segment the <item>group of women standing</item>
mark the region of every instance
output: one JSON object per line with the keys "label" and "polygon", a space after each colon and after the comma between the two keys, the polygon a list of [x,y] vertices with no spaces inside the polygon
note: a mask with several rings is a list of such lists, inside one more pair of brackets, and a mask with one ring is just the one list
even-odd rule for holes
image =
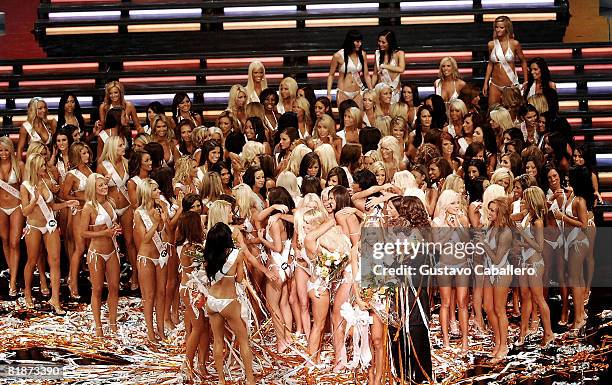
{"label": "group of women standing", "polygon": [[[65,314],[60,299],[60,257],[62,245],[68,260],[67,282],[72,300],[79,300],[79,277],[86,262],[92,289],[91,304],[97,336],[106,334],[101,313],[103,287],[108,287],[109,331],[116,332],[122,258],[131,266],[129,289],[141,292],[148,341],[156,343],[181,321],[185,324],[186,359],[183,369],[187,377],[206,376],[211,337],[214,364],[221,383],[225,383],[223,361],[232,345],[226,343],[226,324],[235,337],[248,383],[255,384],[249,336],[254,327],[263,328],[268,315],[277,353],[286,352],[302,337],[308,349],[305,365],[320,367],[320,355],[328,330],[334,354],[333,371],[353,366],[347,352],[347,304],[369,312],[374,322],[369,328],[372,365],[368,368],[369,383],[379,385],[391,375],[421,382],[432,377],[428,328],[431,299],[439,295],[443,348],[452,350],[450,335],[460,334],[459,354],[470,351],[470,338],[492,333],[491,360],[502,361],[509,351],[507,300],[513,290],[514,313],[520,316],[519,346],[542,325],[542,347],[554,341],[545,286],[553,279],[560,284],[563,304],[560,324],[579,330],[586,324],[585,307],[594,270],[593,250],[595,231],[592,210],[599,197],[596,172],[588,148],[575,145],[567,121],[559,116],[555,87],[544,58],[526,60],[507,16],[494,21],[494,32],[482,95],[488,97],[488,106],[480,106],[480,87],[462,80],[456,59],[443,57],[434,93],[421,101],[418,86],[400,81],[407,64],[392,30],[379,33],[372,74],[359,32],[349,31],[341,49],[332,56],[326,96],[317,98],[312,87],[285,77],[277,90],[269,88],[263,63],[255,61],[249,66],[247,86],[232,85],[227,109],[219,115],[213,127],[206,127],[186,93],[176,93],[168,118],[160,102],[149,104],[143,126],[120,82],[109,82],[92,132],[87,132],[76,95],[67,92],[60,101],[58,121],[49,119],[47,105],[41,98],[31,99],[16,149],[8,138],[0,138],[0,234],[10,274],[10,296],[18,297],[19,239],[24,232],[27,251],[23,291],[27,308],[33,308],[33,272],[38,269],[41,295],[49,295],[55,314]],[[452,254],[436,255],[439,266],[484,265],[490,267],[525,266],[536,272],[529,276],[440,276],[411,288],[362,287],[360,266],[363,227],[377,229],[381,237],[397,227],[414,229],[416,238],[463,241],[474,228],[476,240],[484,244],[484,252],[461,259]],[[336,74],[338,117],[332,111],[332,88]],[[520,86],[515,68],[518,58],[525,82]],[[46,270],[50,271],[51,291],[46,280]]]}

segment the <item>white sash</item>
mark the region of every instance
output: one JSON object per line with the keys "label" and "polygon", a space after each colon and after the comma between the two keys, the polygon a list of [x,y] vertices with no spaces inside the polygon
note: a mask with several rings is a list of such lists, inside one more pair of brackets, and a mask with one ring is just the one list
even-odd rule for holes
{"label": "white sash", "polygon": [[[43,197],[42,193],[40,193],[37,202],[36,202],[40,209],[47,222],[46,227],[50,234],[51,233],[56,230],[57,226],[57,221],[56,221],[52,212],[48,206],[47,203]],[[34,187],[29,184],[29,182],[24,182],[24,185],[30,194],[34,195]],[[52,194],[48,187],[45,182],[45,186],[51,195]]]}
{"label": "white sash", "polygon": [[[155,230],[154,236],[153,234],[152,240],[154,244],[160,255],[159,259],[160,263],[160,267],[163,268],[168,256],[168,251],[167,253],[166,247],[161,239],[159,232]],[[143,209],[140,209],[141,218],[145,226],[147,232],[152,228],[153,224],[151,220],[147,211]]]}
{"label": "white sash", "polygon": [[112,164],[107,160],[101,162],[106,169],[109,175],[114,182],[117,188],[122,194],[126,199],[129,203],[129,198],[127,188],[125,184]]}
{"label": "white sash", "polygon": [[[505,54],[503,51],[501,44],[498,39],[494,39],[494,47],[495,55],[507,75],[509,79],[513,85],[519,85],[518,77],[515,71],[513,71],[506,59]],[[508,49],[510,49],[510,42],[508,42]]]}
{"label": "white sash", "polygon": [[64,181],[67,175],[66,166],[63,160],[58,162],[57,161],[57,166],[60,176],[60,181]]}
{"label": "white sash", "polygon": [[103,143],[106,143],[110,137],[108,133],[104,130],[102,130],[101,132],[100,130],[99,137],[102,139]]}
{"label": "white sash", "polygon": [[19,191],[5,181],[0,178],[0,188],[1,188],[11,195],[17,199],[21,199]]}
{"label": "white sash", "polygon": [[79,183],[79,189],[81,184],[86,184],[87,178],[87,177],[84,173],[77,169],[74,169],[74,171],[73,175],[78,179]]}
{"label": "white sash", "polygon": [[[392,93],[394,98],[394,102],[397,102],[399,100],[399,87],[400,76],[397,76],[395,80],[392,80],[389,70],[385,69],[380,70],[380,71],[383,82],[392,88]],[[380,60],[380,54],[381,56],[380,50],[375,50],[375,61],[379,66]],[[390,64],[393,59],[391,56],[390,60]],[[396,101],[395,96],[398,96]]]}

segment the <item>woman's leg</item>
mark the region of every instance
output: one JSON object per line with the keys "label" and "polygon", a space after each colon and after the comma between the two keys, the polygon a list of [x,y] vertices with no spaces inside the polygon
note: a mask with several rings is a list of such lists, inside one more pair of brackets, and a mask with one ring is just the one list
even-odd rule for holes
{"label": "woman's leg", "polygon": [[530,283],[527,276],[521,275],[519,277],[521,301],[521,312],[520,331],[518,339],[518,344],[523,344],[528,332],[530,324],[530,318],[532,311],[532,299],[530,287]]}
{"label": "woman's leg", "polygon": [[10,228],[9,235],[9,247],[10,259],[9,270],[11,275],[10,280],[10,288],[13,292],[17,290],[17,281],[20,257],[20,242],[23,231],[24,223],[24,218],[20,207],[18,207],[11,215],[9,219]]}
{"label": "woman's leg", "polygon": [[165,319],[165,306],[166,292],[167,272],[168,268],[167,265],[162,268],[158,266],[155,267],[155,278],[156,282],[155,299],[155,308],[157,327],[158,334],[161,339],[165,339],[164,321]]}
{"label": "woman's leg", "polygon": [[459,310],[459,320],[460,328],[462,336],[462,351],[467,354],[468,348],[469,315],[468,308],[469,292],[467,282],[465,282],[466,284],[456,288],[457,301],[457,305]]}
{"label": "woman's leg", "polygon": [[173,247],[170,250],[170,256],[167,265],[167,275],[165,301],[165,318],[164,323],[172,330],[176,325],[172,316],[176,311],[178,319],[178,309],[172,306],[175,298],[178,293],[178,258],[175,251]]}
{"label": "woman's leg", "polygon": [[56,312],[61,313],[65,313],[61,310],[60,293],[60,259],[61,241],[59,231],[49,232],[43,236],[44,241],[47,252],[51,279],[51,297],[50,304],[54,307]]}
{"label": "woman's leg", "polygon": [[495,356],[499,350],[500,341],[500,337],[498,324],[498,320],[495,312],[494,301],[493,287],[486,281],[483,292],[484,293],[483,300],[483,307],[487,315],[488,320],[490,325],[493,330],[494,341],[494,345],[491,355]]}
{"label": "woman's leg", "polygon": [[291,335],[293,323],[293,316],[292,309],[289,302],[289,286],[291,283],[292,279],[288,279],[285,283],[281,288],[281,294],[279,304],[280,309],[285,327],[285,337],[288,344],[290,344],[292,341]]}
{"label": "woman's leg", "polygon": [[283,288],[286,288],[286,282],[282,283],[280,288],[276,287],[270,282],[266,280],[266,304],[271,317],[277,340],[277,349],[278,353],[284,352],[288,345],[287,340],[288,335],[281,310],[280,305],[280,301]]}
{"label": "woman's leg", "polygon": [[127,254],[128,260],[132,268],[132,275],[130,279],[131,287],[133,289],[137,289],[139,285],[139,279],[137,257],[137,252],[133,236],[133,210],[129,207],[124,214],[120,217],[120,221],[124,238],[126,243]]}
{"label": "woman's leg", "polygon": [[103,336],[103,328],[101,318],[101,310],[102,294],[104,285],[105,269],[105,264],[103,258],[90,254],[88,256],[88,262],[90,274],[90,281],[92,286],[91,299],[91,307],[95,324],[96,336],[101,337]]}
{"label": "woman's leg", "polygon": [[439,289],[441,299],[440,316],[440,321],[443,337],[443,344],[444,348],[450,348],[449,330],[449,326],[450,306],[452,289],[448,286],[440,286]]}
{"label": "woman's leg", "polygon": [[372,382],[373,385],[382,385],[382,378],[384,370],[385,362],[384,358],[385,352],[384,324],[380,318],[376,313],[371,313],[373,316],[373,323],[370,330],[372,341],[372,346],[374,350],[373,359],[374,357],[374,365],[371,366],[374,370]]}
{"label": "woman's leg", "polygon": [[204,312],[200,310],[200,318],[202,318],[204,327],[202,331],[198,348],[198,369],[201,374],[206,374],[208,371],[206,365],[209,356],[210,344],[210,338],[211,330],[210,323],[208,317],[204,317]]}
{"label": "woman's leg", "polygon": [[490,106],[501,103],[501,98],[502,94],[501,90],[499,90],[491,81],[491,83],[488,89],[488,105]]}
{"label": "woman's leg", "polygon": [[253,357],[249,342],[249,338],[245,323],[244,322],[240,315],[240,303],[234,301],[224,309],[221,314],[225,319],[236,338],[240,349],[240,354],[245,370],[246,383],[250,385],[255,385],[253,369]]}
{"label": "woman's leg", "polygon": [[85,249],[85,243],[84,239],[81,235],[81,209],[72,216],[71,223],[71,237],[74,241],[74,250],[70,256],[69,283],[69,288],[71,296],[78,298],[78,280],[82,255]]}
{"label": "woman's leg", "polygon": [[565,325],[568,323],[569,315],[569,292],[566,277],[566,268],[567,264],[563,256],[563,252],[559,253],[556,253],[557,269],[557,273],[559,281],[560,292],[562,301],[562,307],[559,325]]}
{"label": "woman's leg", "polygon": [[3,252],[7,266],[9,267],[9,273],[11,272],[10,268],[11,264],[10,256],[9,239],[9,217],[2,211],[0,211],[0,236],[2,243]]}
{"label": "woman's leg", "polygon": [[311,319],[310,315],[309,302],[307,290],[307,283],[309,279],[308,275],[305,271],[300,268],[296,268],[295,272],[294,281],[294,285],[296,290],[299,303],[299,316],[301,319],[301,324],[307,340],[310,336],[311,324]]}
{"label": "woman's leg", "polygon": [[509,282],[504,283],[502,278],[498,284],[494,286],[493,290],[494,300],[494,311],[497,317],[499,341],[499,349],[494,359],[500,360],[505,358],[509,350],[507,345],[508,333],[508,319],[506,313],[506,303],[509,289],[507,285],[511,282],[512,277],[509,277]]}
{"label": "woman's leg", "polygon": [[544,332],[542,342],[542,346],[546,346],[551,341],[555,338],[551,325],[550,314],[550,310],[543,294],[542,281],[544,273],[544,267],[539,267],[535,276],[529,276],[529,282],[532,300],[536,304],[540,311],[540,316]]}
{"label": "woman's leg", "polygon": [[289,293],[288,302],[291,312],[292,319],[295,319],[296,327],[296,334],[304,334],[303,328],[299,302],[297,291],[297,286],[295,273],[288,282],[288,289]]}
{"label": "woman's leg", "polygon": [[120,276],[120,264],[118,256],[114,253],[106,263],[106,278],[108,290],[108,295],[107,302],[109,314],[109,322],[112,333],[117,333],[117,316],[119,292]]}
{"label": "woman's leg", "polygon": [[24,292],[26,304],[29,307],[33,307],[32,292],[32,287],[33,273],[39,259],[42,238],[42,234],[37,230],[33,228],[30,228],[25,237],[28,258],[24,270],[24,276],[25,288]]}
{"label": "woman's leg", "polygon": [[584,289],[585,285],[584,280],[583,269],[585,257],[588,252],[588,246],[583,244],[574,244],[574,246],[570,246],[568,262],[568,283],[572,290],[572,293],[574,305],[574,321],[571,329],[580,329],[585,322],[584,297]]}
{"label": "woman's leg", "polygon": [[214,363],[217,374],[219,377],[219,384],[226,384],[223,364],[224,358],[224,347],[225,325],[225,319],[218,313],[211,313],[209,310],[209,319],[213,333],[213,353]]}
{"label": "woman's leg", "polygon": [[204,327],[203,317],[195,318],[193,311],[190,306],[187,306],[185,313],[190,313],[189,317],[191,320],[191,332],[189,336],[185,341],[186,349],[186,356],[187,368],[191,371],[193,367],[195,354],[198,348]]}
{"label": "woman's leg", "polygon": [[147,259],[143,258],[141,263],[139,262],[138,270],[140,287],[142,299],[143,309],[147,330],[148,338],[152,343],[157,341],[157,337],[154,330],[153,321],[153,309],[155,300],[156,286],[156,278],[155,265]]}
{"label": "woman's leg", "polygon": [[[47,270],[47,253],[45,249],[41,248],[39,252],[37,264],[37,269],[39,274],[40,290],[41,294],[46,297],[50,295],[49,287],[48,286],[46,274]],[[41,244],[43,241],[41,237]]]}
{"label": "woman's leg", "polygon": [[343,283],[338,288],[335,294],[331,317],[332,323],[332,340],[334,351],[334,366],[336,370],[341,369],[346,366],[346,356],[345,331],[345,321],[340,313],[340,308],[344,303],[349,301],[352,288],[352,283]]}
{"label": "woman's leg", "polygon": [[314,290],[309,293],[312,304],[313,323],[308,341],[308,354],[312,361],[317,364],[319,363],[320,349],[325,323],[329,310],[330,300],[328,291],[326,290],[317,297]]}

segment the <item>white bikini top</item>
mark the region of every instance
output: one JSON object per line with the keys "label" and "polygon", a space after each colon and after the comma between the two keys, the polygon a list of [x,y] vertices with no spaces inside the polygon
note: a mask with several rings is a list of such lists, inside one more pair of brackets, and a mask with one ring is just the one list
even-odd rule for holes
{"label": "white bikini top", "polygon": [[10,185],[18,183],[18,181],[16,173],[14,169],[12,167],[7,181],[5,182]]}
{"label": "white bikini top", "polygon": [[494,63],[499,63],[501,58],[505,58],[505,61],[509,63],[514,61],[514,53],[510,46],[508,41],[508,48],[504,54],[501,44],[498,39],[494,39],[494,48],[491,52],[490,57],[490,61]]}
{"label": "white bikini top", "polygon": [[[435,93],[437,95],[442,96],[442,81],[441,79],[437,79],[434,83]],[[456,99],[459,97],[456,86],[456,80],[453,80],[453,85],[454,91],[449,100]]]}
{"label": "white bikini top", "polygon": [[[355,65],[349,54],[348,58],[348,61],[347,72],[354,73],[358,73],[362,71],[363,67],[359,59],[357,65]],[[345,69],[346,63],[341,63],[343,64],[339,65],[338,72],[341,73],[345,73]],[[338,53],[343,59],[344,57],[344,49],[342,49],[338,51]]]}
{"label": "white bikini top", "polygon": [[227,275],[227,274],[235,263],[238,257],[240,249],[234,248],[230,253],[226,261],[223,266],[215,275],[211,283],[214,284],[218,282],[225,277],[230,278],[235,278],[235,275]]}
{"label": "white bikini top", "polygon": [[85,189],[86,184],[87,180],[87,176],[79,170],[77,169],[72,169],[67,173],[71,174],[78,179],[79,183],[77,189],[74,191],[79,192],[84,191]]}
{"label": "white bikini top", "polygon": [[105,225],[109,228],[111,228],[112,227],[114,222],[116,221],[117,217],[116,213],[114,209],[112,209],[112,219],[108,212],[104,206],[100,204],[98,209],[97,211],[98,213],[95,220],[94,225],[95,226],[101,225]]}
{"label": "white bikini top", "polygon": [[[39,133],[35,130],[31,124],[31,123],[27,121],[23,123],[23,126],[26,130],[31,139],[31,141],[34,141],[43,142],[43,141]],[[43,143],[45,144],[49,144],[50,143],[52,139],[51,134],[49,130],[44,122],[41,122],[43,126],[47,132],[48,136],[47,141]]]}
{"label": "white bikini top", "polygon": [[[54,197],[53,193],[51,191],[44,180],[43,179],[43,184],[44,184],[46,188],[48,193],[48,197],[44,199],[46,203],[49,203],[53,201]],[[31,195],[34,195],[34,190],[35,190],[34,186],[31,185],[29,181],[23,181],[23,184]],[[44,194],[45,195],[43,191],[40,191],[40,195],[44,198]]]}
{"label": "white bikini top", "polygon": [[[489,244],[489,246],[492,250],[496,250],[497,249],[497,245],[496,243],[497,241],[495,236],[491,237],[492,232],[492,228],[486,231],[485,239],[485,242]],[[499,264],[495,265],[494,264],[491,257],[489,255],[489,259],[490,259],[492,264],[497,267],[502,267],[506,264],[508,260],[508,256],[510,252],[510,249],[508,249]]]}
{"label": "white bikini top", "polygon": [[137,188],[145,181],[142,178],[137,175],[130,178],[134,183],[135,183]]}
{"label": "white bikini top", "polygon": [[104,142],[102,143],[106,143],[110,137],[110,135],[105,131],[107,130],[101,130],[99,134],[100,139]]}
{"label": "white bikini top", "polygon": [[[126,169],[125,170],[125,165],[123,166],[124,170],[124,174],[122,178],[109,160],[104,160],[102,163],[105,168],[109,174],[110,177],[113,172],[119,177],[122,183],[121,185],[122,187],[126,185],[126,184],[129,179],[129,175]],[[117,187],[117,184],[115,182],[114,178],[111,177],[108,182],[108,186],[111,187]]]}
{"label": "white bikini top", "polygon": [[164,195],[160,195],[160,200],[166,203],[167,210],[167,214],[169,218],[173,218],[176,213],[178,206],[170,203]]}

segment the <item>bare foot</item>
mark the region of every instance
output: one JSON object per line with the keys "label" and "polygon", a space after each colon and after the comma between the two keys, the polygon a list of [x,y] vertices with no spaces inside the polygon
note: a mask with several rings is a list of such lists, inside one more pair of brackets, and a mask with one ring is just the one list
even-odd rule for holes
{"label": "bare foot", "polygon": [[96,333],[96,337],[104,337],[103,328],[102,326],[97,326],[95,327]]}
{"label": "bare foot", "polygon": [[502,349],[498,351],[498,352],[492,360],[491,362],[493,363],[497,363],[502,361],[505,360],[507,355],[509,351],[507,347],[504,349]]}
{"label": "bare foot", "polygon": [[110,323],[109,326],[110,324],[110,328],[112,332],[113,333],[117,333],[118,331],[117,324],[115,323]]}
{"label": "bare foot", "polygon": [[153,343],[157,343],[159,340],[155,333],[148,333],[147,338],[149,342]]}

